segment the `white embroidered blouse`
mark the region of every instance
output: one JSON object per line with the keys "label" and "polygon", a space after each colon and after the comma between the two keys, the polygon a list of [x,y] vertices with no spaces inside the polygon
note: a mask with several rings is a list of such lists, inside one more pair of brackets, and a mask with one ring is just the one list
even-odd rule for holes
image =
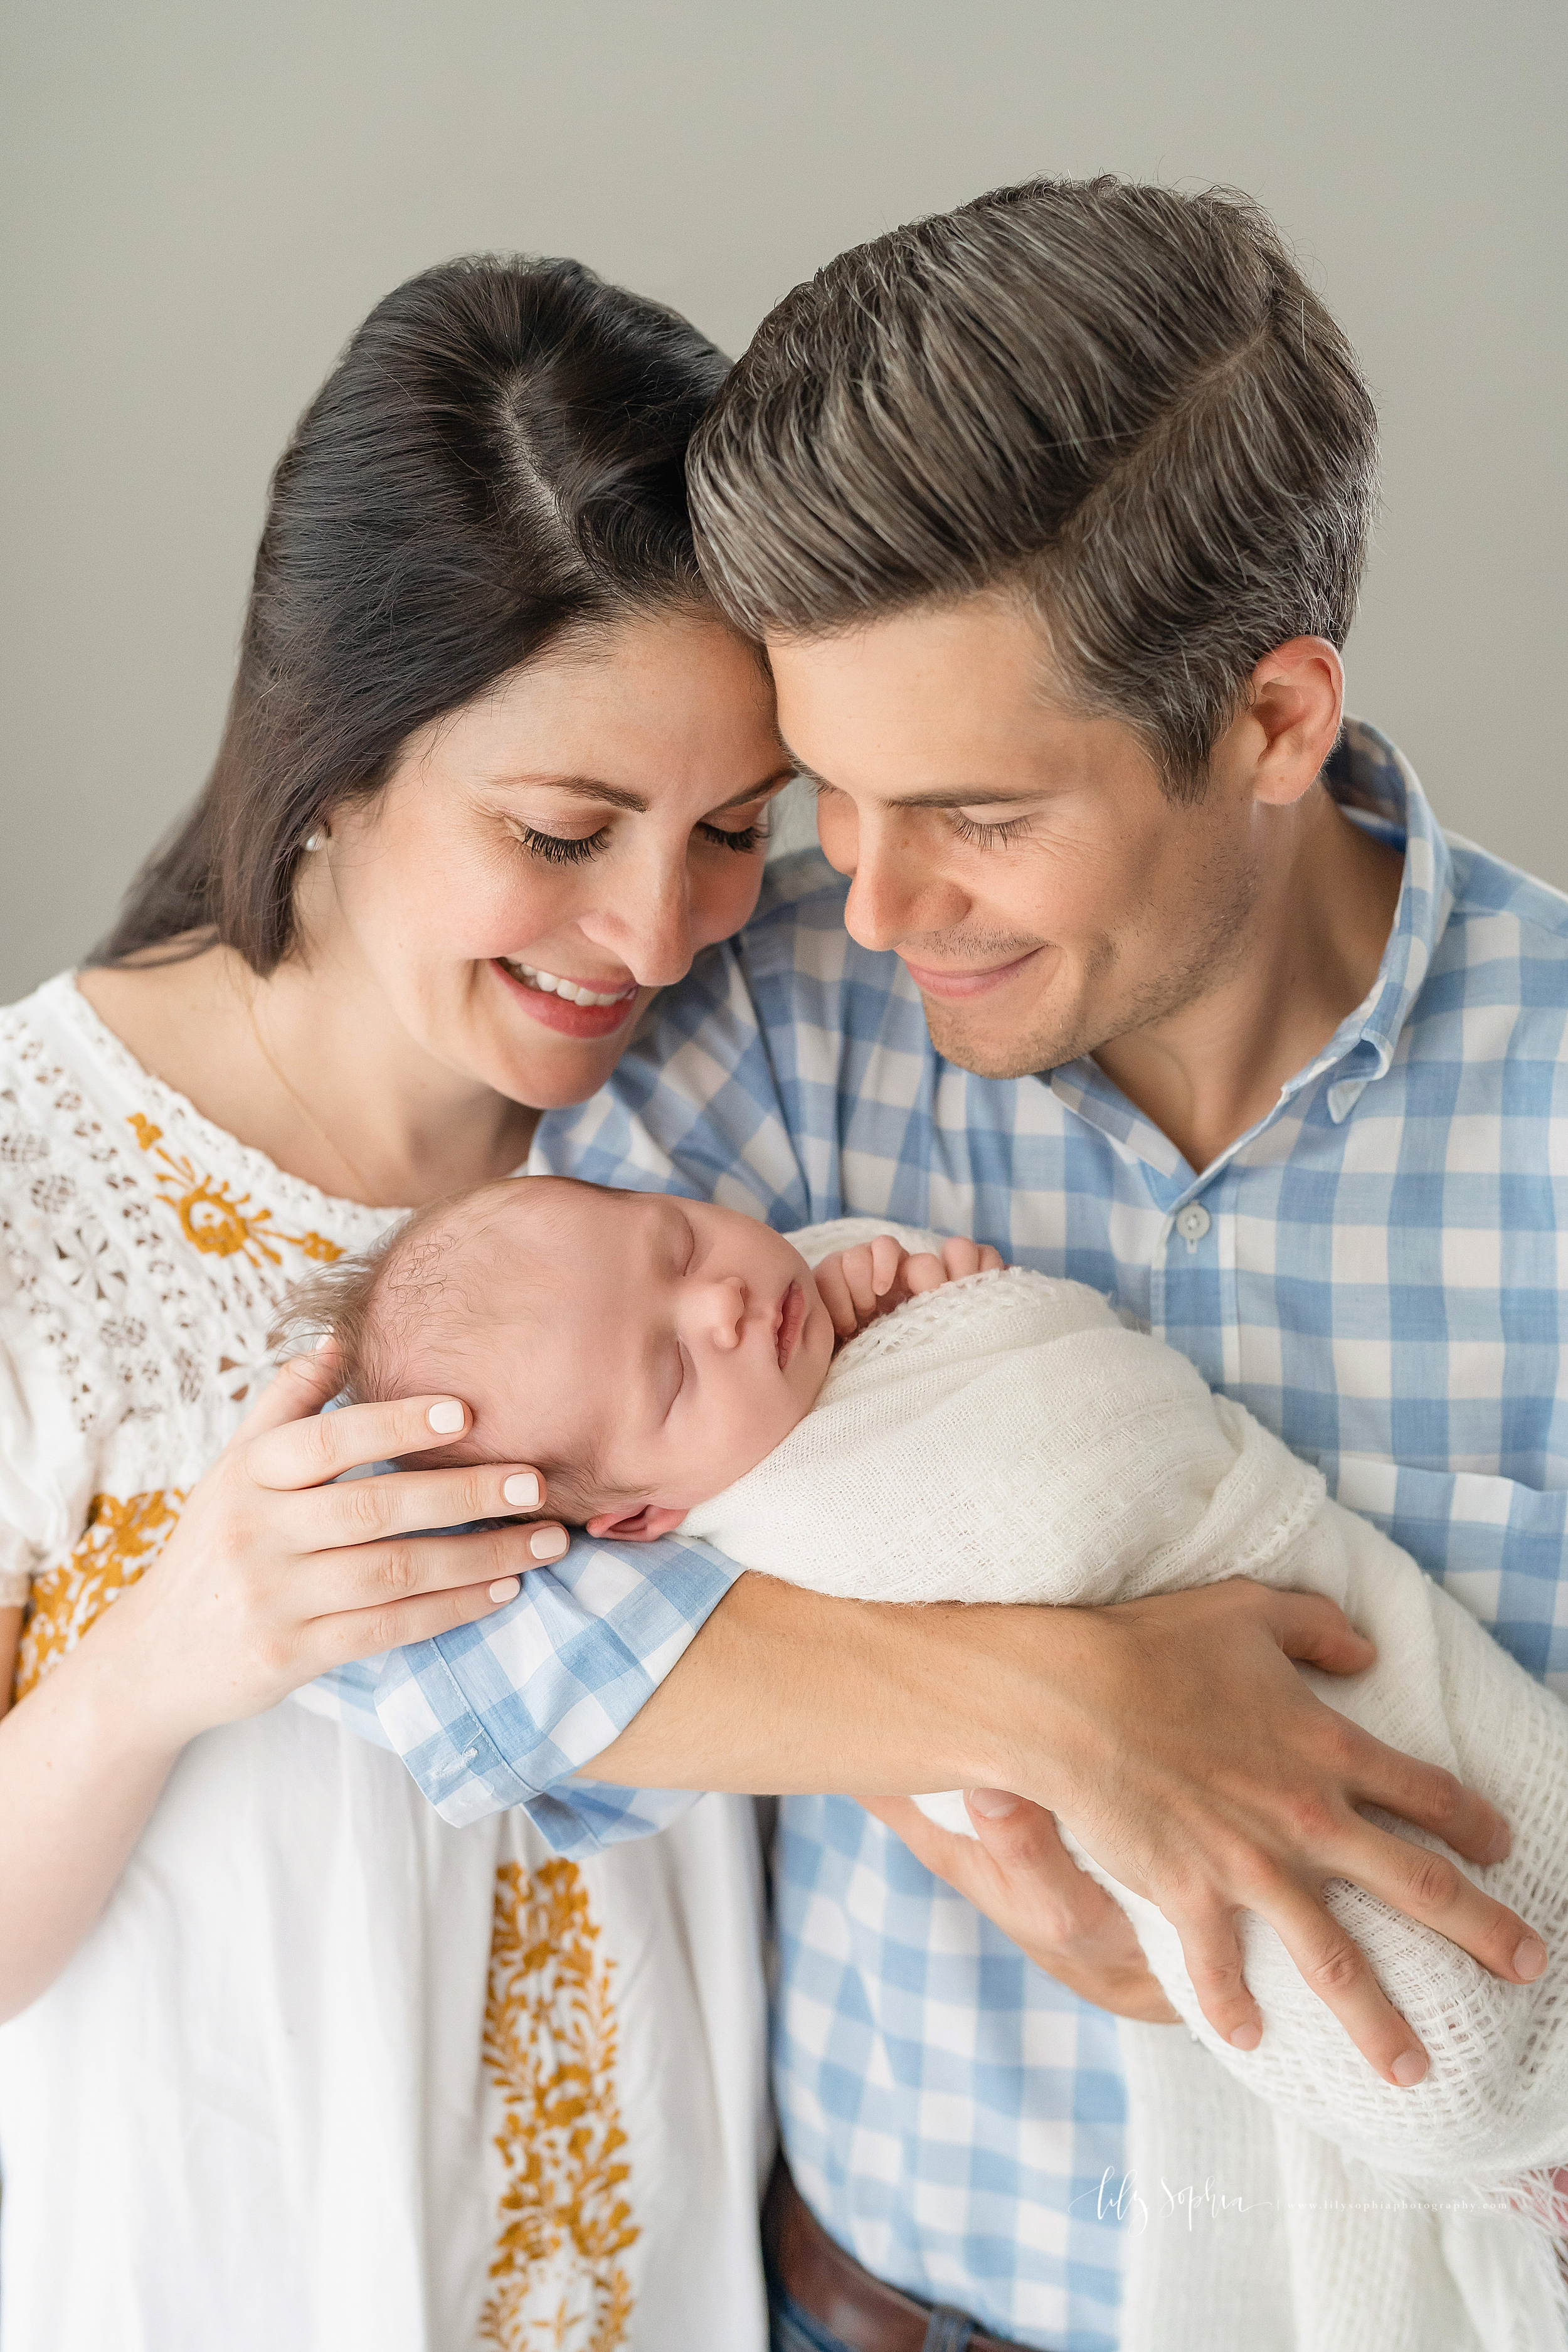
{"label": "white embroidered blouse", "polygon": [[289,1283],[310,1265],[370,1244],[389,1223],[389,1213],[328,1198],[205,1120],[185,1099],[144,1072],[98,1018],[68,973],[0,1016],[0,1226],[5,1245],[0,1311],[0,1604],[33,1601],[18,1680],[23,1688],[157,1552],[184,1496],[232,1434],[267,1358],[266,1333]]}
{"label": "white embroidered blouse", "polygon": [[[768,2147],[754,1832],[740,1801],[706,1798],[670,1832],[578,1863],[558,1857],[521,1813],[453,1828],[439,1820],[394,1755],[289,1702],[190,1743],[98,1925],[47,1992],[0,2031],[0,2242],[7,2352],[98,2352],[108,2343],[254,2352],[330,2342],[337,2352],[519,2352],[545,2339],[569,2352],[611,2352],[633,2340],[763,2349],[766,2333],[756,2228],[758,2171]],[[391,1213],[326,1197],[237,1141],[143,1070],[101,1024],[68,973],[0,1015],[0,1604],[26,1604],[16,1685],[20,1702],[135,1578],[153,1568],[189,1490],[227,1441],[268,1369],[266,1335],[289,1284],[310,1266],[374,1241]]]}

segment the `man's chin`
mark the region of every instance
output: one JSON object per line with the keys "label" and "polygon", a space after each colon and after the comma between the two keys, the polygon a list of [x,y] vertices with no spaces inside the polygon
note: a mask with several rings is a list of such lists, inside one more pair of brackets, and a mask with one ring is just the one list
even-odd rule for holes
{"label": "man's chin", "polygon": [[1089,1040],[1077,1030],[1068,1031],[1061,1024],[1008,1025],[973,1008],[965,1008],[922,994],[922,1005],[933,1045],[945,1060],[984,1079],[1005,1080],[1049,1072],[1093,1049]]}

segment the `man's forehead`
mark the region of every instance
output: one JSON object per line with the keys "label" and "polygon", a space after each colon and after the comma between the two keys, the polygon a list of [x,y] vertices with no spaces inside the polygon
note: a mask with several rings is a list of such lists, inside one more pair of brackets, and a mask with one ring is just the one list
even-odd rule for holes
{"label": "man's forehead", "polygon": [[994,599],[975,598],[972,609],[900,615],[828,638],[783,640],[771,649],[778,687],[780,727],[797,770],[808,782],[900,804],[956,806],[1061,788],[1092,767],[1138,752],[1137,738],[1122,722],[1087,716],[1058,689],[1047,642],[1034,618]]}

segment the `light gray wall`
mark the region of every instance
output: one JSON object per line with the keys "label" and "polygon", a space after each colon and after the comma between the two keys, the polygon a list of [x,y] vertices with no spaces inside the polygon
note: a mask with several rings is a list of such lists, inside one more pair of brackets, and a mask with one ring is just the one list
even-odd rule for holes
{"label": "light gray wall", "polygon": [[392,285],[434,259],[477,247],[568,252],[682,309],[734,351],[777,294],[845,244],[1035,169],[1238,183],[1275,211],[1363,354],[1385,421],[1387,511],[1350,659],[1353,704],[1403,740],[1447,821],[1568,886],[1568,837],[1559,814],[1565,505],[1558,453],[1568,310],[1563,255],[1565,25],[1562,0],[558,0],[551,8],[500,0],[11,0],[0,142],[7,226],[3,427],[7,455],[0,643],[6,730],[0,1002],[87,948],[148,844],[199,785],[216,740],[267,475],[291,423],[356,320]]}

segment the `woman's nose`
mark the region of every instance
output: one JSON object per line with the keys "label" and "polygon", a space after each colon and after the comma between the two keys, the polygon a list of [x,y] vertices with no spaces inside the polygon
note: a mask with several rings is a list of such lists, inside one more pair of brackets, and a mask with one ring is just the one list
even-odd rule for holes
{"label": "woman's nose", "polygon": [[694,953],[688,881],[684,869],[665,871],[661,860],[658,869],[626,874],[616,899],[582,920],[585,934],[621,957],[640,986],[659,988],[680,981],[690,968]]}

